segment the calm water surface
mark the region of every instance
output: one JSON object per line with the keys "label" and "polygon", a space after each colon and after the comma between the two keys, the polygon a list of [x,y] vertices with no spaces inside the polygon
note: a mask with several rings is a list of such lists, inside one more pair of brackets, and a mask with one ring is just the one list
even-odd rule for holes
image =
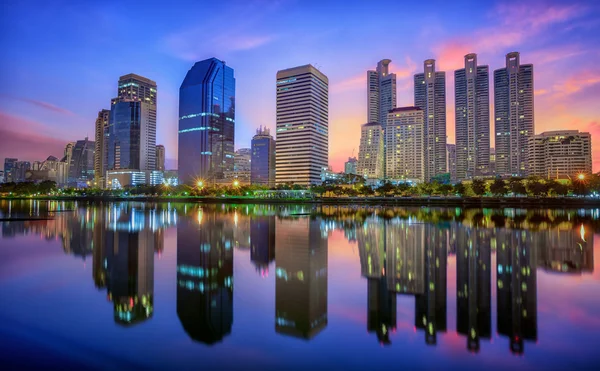
{"label": "calm water surface", "polygon": [[[352,370],[386,367],[393,369],[593,369],[600,360],[600,252],[595,241],[600,230],[600,210],[548,210],[429,208],[360,208],[316,206],[179,204],[0,201],[0,219],[22,219],[0,222],[0,334],[3,340],[0,355],[1,368],[124,369],[222,369],[301,370],[326,368]],[[21,220],[41,216],[48,220]]]}

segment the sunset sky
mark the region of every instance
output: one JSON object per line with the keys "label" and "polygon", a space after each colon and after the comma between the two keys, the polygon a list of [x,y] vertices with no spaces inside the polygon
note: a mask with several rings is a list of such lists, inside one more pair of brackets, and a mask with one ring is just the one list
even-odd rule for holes
{"label": "sunset sky", "polygon": [[600,171],[600,71],[600,1],[443,1],[429,0],[426,7],[422,1],[171,1],[27,1],[7,0],[0,4],[0,40],[2,44],[0,63],[0,162],[7,156],[31,161],[42,160],[51,155],[61,157],[67,142],[94,136],[94,123],[98,110],[109,107],[111,98],[116,95],[118,77],[130,72],[155,80],[158,86],[158,143],[166,146],[167,167],[175,168],[177,163],[178,91],[183,78],[194,62],[211,57],[222,59],[236,71],[236,148],[249,147],[251,137],[260,125],[275,128],[275,75],[277,70],[310,63],[327,75],[330,83],[330,164],[339,172],[348,156],[358,154],[360,127],[366,120],[366,70],[375,68],[377,61],[386,58],[392,59],[391,70],[398,75],[398,106],[413,105],[413,74],[421,71],[424,59],[435,58],[439,69],[447,72],[447,103],[448,143],[454,143],[454,69],[460,68],[466,53],[477,52],[479,63],[490,65],[490,72],[503,67],[505,54],[512,51],[521,52],[521,63],[534,63],[535,97],[535,132],[562,129],[577,129],[592,132],[594,171]]}

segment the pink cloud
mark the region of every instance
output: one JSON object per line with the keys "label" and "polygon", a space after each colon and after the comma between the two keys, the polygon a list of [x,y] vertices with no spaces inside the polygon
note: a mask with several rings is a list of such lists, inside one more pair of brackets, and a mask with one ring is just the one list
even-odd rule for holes
{"label": "pink cloud", "polygon": [[12,96],[4,94],[0,94],[0,97],[7,99],[18,101],[30,104],[44,109],[53,112],[57,113],[72,116],[76,114],[71,111],[47,102],[26,98]]}
{"label": "pink cloud", "polygon": [[21,160],[29,161],[44,160],[50,155],[58,157],[62,157],[66,141],[54,138],[43,133],[46,127],[42,124],[17,117],[0,112],[0,159],[7,157],[15,157]]}

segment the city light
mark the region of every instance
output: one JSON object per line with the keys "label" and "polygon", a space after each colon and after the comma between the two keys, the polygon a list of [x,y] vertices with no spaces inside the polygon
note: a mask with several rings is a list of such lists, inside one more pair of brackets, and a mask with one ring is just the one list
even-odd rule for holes
{"label": "city light", "polygon": [[581,173],[577,175],[577,178],[581,181],[585,180],[585,174]]}
{"label": "city light", "polygon": [[198,180],[196,184],[198,188],[203,188],[204,186],[204,181],[202,180]]}
{"label": "city light", "polygon": [[233,186],[236,187],[238,187],[240,184],[238,180],[234,180],[233,182]]}

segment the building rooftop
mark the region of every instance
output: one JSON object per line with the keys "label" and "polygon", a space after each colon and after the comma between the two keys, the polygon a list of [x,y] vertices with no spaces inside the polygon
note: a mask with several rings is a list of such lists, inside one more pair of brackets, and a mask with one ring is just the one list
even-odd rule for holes
{"label": "building rooftop", "polygon": [[398,107],[393,109],[388,112],[391,113],[402,112],[415,111],[422,111],[422,109],[418,107],[412,106],[407,106],[405,107]]}

